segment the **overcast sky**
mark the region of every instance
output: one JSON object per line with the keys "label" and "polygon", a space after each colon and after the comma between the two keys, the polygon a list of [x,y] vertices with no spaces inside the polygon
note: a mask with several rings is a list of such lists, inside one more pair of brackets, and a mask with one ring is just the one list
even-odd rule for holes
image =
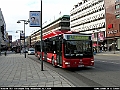
{"label": "overcast sky", "polygon": [[[0,7],[2,11],[6,24],[6,32],[7,30],[9,35],[13,35],[12,41],[17,40],[15,39],[19,39],[19,33],[14,33],[18,30],[23,30],[23,22],[22,22],[18,24],[17,21],[20,20],[28,20],[29,18],[29,11],[40,11],[41,9],[41,0],[0,0]],[[43,23],[47,21],[48,22],[43,25],[44,26],[48,24],[54,20],[55,19],[59,18],[60,17],[60,13],[61,11],[61,15],[70,15],[70,10],[72,10],[73,6],[82,0],[42,0],[42,7],[43,5],[42,9],[43,17],[42,21]],[[37,27],[29,27],[29,23],[27,26],[26,24],[25,31],[25,35],[27,36],[31,35],[32,32],[37,30],[41,28]]]}

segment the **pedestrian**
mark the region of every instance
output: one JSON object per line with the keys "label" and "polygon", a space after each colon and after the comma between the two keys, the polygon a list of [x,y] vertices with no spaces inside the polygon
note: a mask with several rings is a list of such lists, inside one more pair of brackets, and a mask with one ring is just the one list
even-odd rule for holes
{"label": "pedestrian", "polygon": [[5,57],[7,54],[5,50],[5,52]]}
{"label": "pedestrian", "polygon": [[112,47],[110,45],[109,47],[109,51],[111,51]]}
{"label": "pedestrian", "polygon": [[7,47],[5,47],[5,53],[4,53],[6,57],[7,53]]}
{"label": "pedestrian", "polygon": [[100,52],[102,52],[102,46],[98,47],[100,48]]}

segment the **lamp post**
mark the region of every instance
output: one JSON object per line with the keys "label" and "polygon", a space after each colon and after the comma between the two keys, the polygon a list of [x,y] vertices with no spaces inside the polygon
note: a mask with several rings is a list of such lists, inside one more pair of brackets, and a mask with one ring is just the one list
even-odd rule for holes
{"label": "lamp post", "polygon": [[[15,32],[18,33],[18,31],[20,31],[20,36],[22,32],[23,34],[23,31],[22,30],[18,30]],[[21,53],[21,37],[20,39],[20,55]]]}
{"label": "lamp post", "polygon": [[[25,22],[24,23],[24,51],[26,51],[25,41],[25,24],[28,24],[29,22],[29,20],[19,20],[18,19],[17,23],[21,23],[21,21]],[[25,53],[25,59],[26,57],[26,52]]]}
{"label": "lamp post", "polygon": [[40,36],[41,40],[41,71],[43,71],[43,60],[42,56],[43,58],[42,52],[43,48],[42,43],[43,45],[42,34],[42,0],[41,1],[41,18],[40,16],[41,20],[40,23],[41,21],[41,29],[40,33],[41,31],[40,35],[41,37]]}

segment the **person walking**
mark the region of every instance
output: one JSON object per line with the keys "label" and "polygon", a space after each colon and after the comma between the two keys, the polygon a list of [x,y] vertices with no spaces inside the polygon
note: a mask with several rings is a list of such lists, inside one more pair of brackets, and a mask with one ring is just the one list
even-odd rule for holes
{"label": "person walking", "polygon": [[6,57],[7,53],[7,47],[5,47],[5,53],[4,53]]}
{"label": "person walking", "polygon": [[112,47],[113,46],[109,46],[109,51],[111,51]]}

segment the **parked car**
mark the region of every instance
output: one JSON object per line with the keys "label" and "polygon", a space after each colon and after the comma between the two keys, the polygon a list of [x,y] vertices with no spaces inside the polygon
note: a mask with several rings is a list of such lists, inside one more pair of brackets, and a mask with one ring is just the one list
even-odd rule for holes
{"label": "parked car", "polygon": [[35,55],[35,49],[33,48],[29,48],[28,51],[28,55]]}

